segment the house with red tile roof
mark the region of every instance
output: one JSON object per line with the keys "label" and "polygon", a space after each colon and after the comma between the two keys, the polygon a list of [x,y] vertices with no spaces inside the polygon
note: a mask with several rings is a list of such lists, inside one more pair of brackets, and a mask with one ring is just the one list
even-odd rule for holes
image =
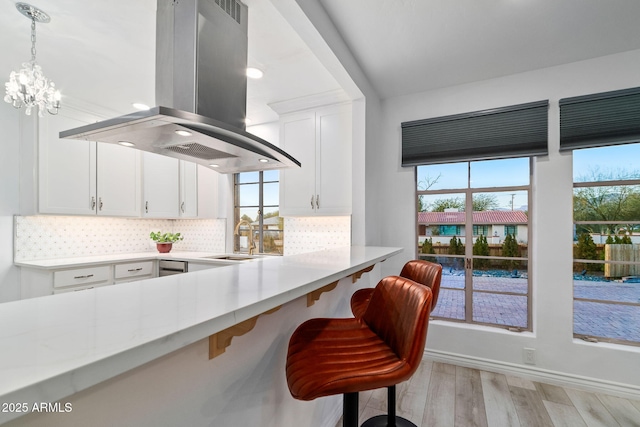
{"label": "house with red tile roof", "polygon": [[[517,210],[511,211],[484,211],[472,212],[472,216],[474,243],[476,236],[485,235],[490,244],[501,244],[507,234],[515,235],[517,242],[526,244],[528,240],[528,218],[525,212]],[[418,212],[419,244],[428,238],[432,238],[433,243],[448,244],[452,237],[457,236],[464,244],[466,233],[465,223],[467,213],[448,210],[444,212]]]}

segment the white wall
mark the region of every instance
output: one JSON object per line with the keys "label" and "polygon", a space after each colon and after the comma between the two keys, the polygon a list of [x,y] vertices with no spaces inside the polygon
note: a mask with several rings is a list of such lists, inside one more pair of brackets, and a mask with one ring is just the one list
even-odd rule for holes
{"label": "white wall", "polygon": [[[521,371],[525,375],[579,385],[608,388],[612,391],[640,393],[640,348],[605,344],[590,344],[572,339],[572,153],[559,153],[559,118],[558,99],[565,97],[640,86],[640,50],[576,63],[386,100],[383,104],[383,119],[382,137],[372,142],[377,145],[367,147],[368,152],[375,152],[379,159],[381,179],[380,196],[382,246],[404,246],[405,252],[385,263],[385,267],[399,271],[403,263],[415,255],[415,181],[414,168],[401,168],[401,122],[549,99],[549,156],[537,158],[534,163],[532,226],[533,333],[515,333],[493,328],[435,321],[430,329],[427,346],[433,356],[463,364],[501,370]],[[536,349],[536,365],[532,367],[522,363],[523,347]]]}
{"label": "white wall", "polygon": [[20,153],[19,134],[20,114],[24,114],[22,110],[17,110],[3,102],[0,106],[0,303],[20,299],[19,269],[13,265],[13,215],[19,214],[19,163]]}

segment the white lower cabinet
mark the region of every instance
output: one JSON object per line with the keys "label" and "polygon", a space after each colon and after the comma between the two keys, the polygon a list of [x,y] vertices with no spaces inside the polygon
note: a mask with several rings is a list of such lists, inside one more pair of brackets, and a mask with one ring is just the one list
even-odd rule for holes
{"label": "white lower cabinet", "polygon": [[199,263],[193,262],[189,262],[188,265],[188,272],[192,272],[211,269],[226,266],[223,264]]}
{"label": "white lower cabinet", "polygon": [[118,264],[114,265],[114,283],[122,283],[149,278],[156,277],[157,273],[156,272],[157,268],[155,267],[156,263],[155,261],[146,261],[142,262],[138,262]]}
{"label": "white lower cabinet", "polygon": [[303,164],[300,168],[289,168],[281,170],[280,195],[280,216],[347,215],[351,213],[352,129],[351,104],[341,104],[305,111],[286,114],[280,118],[280,139],[282,148]]}
{"label": "white lower cabinet", "polygon": [[97,267],[90,267],[77,269],[57,271],[53,272],[53,294],[65,292],[82,290],[112,284],[111,275],[111,270],[110,266],[99,266]]}
{"label": "white lower cabinet", "polygon": [[78,291],[116,284],[157,277],[157,261],[151,260],[131,262],[113,263],[76,268],[62,268],[58,270],[50,270],[21,267],[21,299],[31,298],[74,291]]}

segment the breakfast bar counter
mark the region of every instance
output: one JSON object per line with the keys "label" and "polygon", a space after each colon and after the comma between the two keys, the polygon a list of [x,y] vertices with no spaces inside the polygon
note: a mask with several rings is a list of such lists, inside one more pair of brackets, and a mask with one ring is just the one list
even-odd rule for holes
{"label": "breakfast bar counter", "polygon": [[[371,247],[346,247],[283,257],[269,257],[256,261],[179,275],[162,277],[70,293],[0,304],[0,379],[0,402],[7,408],[0,412],[0,424],[34,411],[34,405],[48,404],[48,409],[66,410],[64,404],[53,405],[63,399],[169,354],[257,316],[264,314],[351,276],[355,279],[378,263],[401,252],[401,248]],[[272,375],[284,375],[278,371]]]}

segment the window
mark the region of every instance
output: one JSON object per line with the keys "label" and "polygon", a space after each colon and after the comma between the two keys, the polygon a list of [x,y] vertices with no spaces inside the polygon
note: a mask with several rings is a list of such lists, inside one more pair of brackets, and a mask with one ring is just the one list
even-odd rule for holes
{"label": "window", "polygon": [[[435,318],[501,327],[513,330],[531,330],[531,294],[530,289],[528,243],[531,230],[528,214],[531,205],[530,172],[530,157],[509,159],[465,162],[417,166],[418,232],[437,229],[441,232],[417,235],[419,257],[442,264],[444,268],[438,304],[432,314]],[[519,226],[521,231],[517,237],[515,231]],[[510,235],[500,233],[504,231],[512,230]]]}
{"label": "window", "polygon": [[461,230],[460,226],[445,225],[441,225],[440,227],[439,225],[439,233],[440,235],[449,236],[456,236],[460,235],[460,230]]}
{"label": "window", "polygon": [[[234,239],[234,252],[249,253],[249,241],[253,241],[254,253],[282,254],[284,230],[283,220],[279,215],[279,171],[269,171],[238,173],[234,177],[234,223],[238,228],[238,232]],[[251,240],[249,236],[250,229],[252,234]]]}
{"label": "window", "polygon": [[574,192],[574,250],[573,276],[574,302],[574,337],[592,341],[604,341],[635,345],[640,345],[640,169],[637,164],[640,153],[640,143],[584,149],[574,149],[573,154]]}
{"label": "window", "polygon": [[517,226],[513,225],[505,225],[504,229],[504,233],[505,237],[507,235],[517,236]]}
{"label": "window", "polygon": [[488,235],[488,231],[489,227],[488,225],[474,225],[473,228],[473,235],[476,236],[482,235],[484,236]]}

